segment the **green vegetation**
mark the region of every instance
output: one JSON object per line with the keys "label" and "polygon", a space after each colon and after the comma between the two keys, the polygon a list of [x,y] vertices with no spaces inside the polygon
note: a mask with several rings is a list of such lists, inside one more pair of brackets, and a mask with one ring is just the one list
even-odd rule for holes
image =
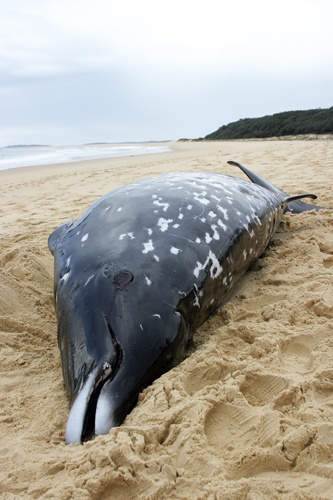
{"label": "green vegetation", "polygon": [[208,135],[203,139],[208,140],[239,139],[277,137],[294,135],[313,134],[333,134],[333,107],[326,109],[318,109],[302,111],[293,111],[283,112],[258,118],[245,118],[221,127],[216,131]]}

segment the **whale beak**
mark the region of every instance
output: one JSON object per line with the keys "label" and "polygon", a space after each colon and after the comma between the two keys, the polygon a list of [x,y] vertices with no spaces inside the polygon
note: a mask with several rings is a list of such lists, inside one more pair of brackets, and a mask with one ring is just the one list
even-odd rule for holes
{"label": "whale beak", "polygon": [[[99,405],[99,397],[105,382],[111,375],[112,371],[111,366],[107,361],[94,368],[85,381],[83,385],[80,389],[70,411],[66,427],[66,444],[82,443],[91,439],[96,434],[101,434],[100,430],[108,427],[107,432],[112,426],[112,422],[110,422],[110,413],[106,414],[99,410],[99,422],[97,425],[98,429],[96,432],[96,412]],[[103,421],[107,418],[107,422]]]}

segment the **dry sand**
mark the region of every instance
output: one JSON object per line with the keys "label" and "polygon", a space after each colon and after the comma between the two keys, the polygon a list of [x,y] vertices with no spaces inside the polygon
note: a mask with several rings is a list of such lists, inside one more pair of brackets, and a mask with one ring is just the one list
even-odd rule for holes
{"label": "dry sand", "polygon": [[228,159],[240,161],[291,194],[315,191],[322,206],[333,207],[333,140],[291,141],[284,140],[207,143],[175,143],[170,153],[142,157],[118,158],[4,171],[0,172],[1,191],[0,390],[0,498],[124,499],[333,499],[333,212],[326,211],[284,216],[280,229],[265,253],[248,273],[241,286],[223,309],[200,328],[195,337],[196,347],[187,359],[144,391],[137,405],[122,426],[83,445],[64,445],[64,433],[69,404],[63,386],[53,303],[53,259],[47,248],[47,238],[52,230],[72,216],[76,218],[97,198],[114,188],[142,177],[169,171],[214,171],[243,177],[238,170],[225,164]]}

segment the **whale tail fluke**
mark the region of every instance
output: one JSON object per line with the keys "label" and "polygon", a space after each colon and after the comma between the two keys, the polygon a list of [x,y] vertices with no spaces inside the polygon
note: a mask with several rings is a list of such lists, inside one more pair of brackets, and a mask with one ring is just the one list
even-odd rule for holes
{"label": "whale tail fluke", "polygon": [[300,201],[300,199],[305,198],[310,198],[315,199],[318,197],[313,194],[301,194],[290,196],[285,192],[278,188],[273,184],[257,174],[253,172],[246,167],[239,163],[231,160],[226,163],[231,165],[236,166],[242,170],[245,174],[252,182],[265,188],[272,192],[279,194],[284,196],[283,202],[284,206],[284,212],[299,213],[313,210],[318,211],[325,208],[318,206],[314,205]]}

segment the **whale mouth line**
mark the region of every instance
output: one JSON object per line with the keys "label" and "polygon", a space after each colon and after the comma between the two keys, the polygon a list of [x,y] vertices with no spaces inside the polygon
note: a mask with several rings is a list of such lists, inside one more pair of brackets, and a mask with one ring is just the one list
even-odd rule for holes
{"label": "whale mouth line", "polygon": [[90,395],[87,399],[85,412],[83,420],[81,439],[82,443],[90,440],[94,437],[95,433],[95,420],[96,412],[98,401],[100,394],[105,382],[111,378],[112,374],[111,364],[104,362],[102,366],[102,372],[101,374],[91,388]]}
{"label": "whale mouth line", "polygon": [[115,376],[121,364],[123,357],[123,351],[121,345],[114,332],[108,319],[104,313],[104,318],[108,329],[114,349],[115,353],[114,360],[112,368],[112,374],[113,374],[112,378]]}
{"label": "whale mouth line", "polygon": [[104,319],[110,334],[115,353],[112,367],[108,362],[104,362],[101,368],[101,373],[93,385],[90,392],[90,396],[88,396],[86,406],[82,429],[81,438],[82,443],[90,440],[95,436],[96,416],[97,408],[99,397],[103,388],[105,383],[112,380],[115,376],[121,364],[123,356],[123,352],[120,344],[105,314],[104,315]]}

